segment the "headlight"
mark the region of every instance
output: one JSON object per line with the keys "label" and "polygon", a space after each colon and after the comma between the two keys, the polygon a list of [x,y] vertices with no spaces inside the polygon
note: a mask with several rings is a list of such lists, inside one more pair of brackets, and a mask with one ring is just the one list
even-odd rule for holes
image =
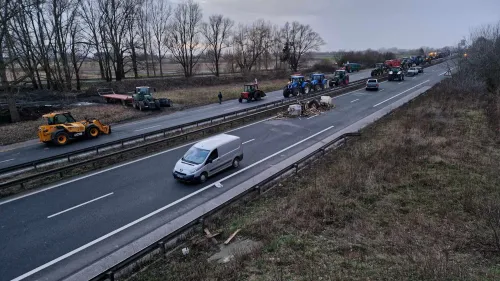
{"label": "headlight", "polygon": [[399,76],[401,73],[401,71],[399,71],[398,74]]}
{"label": "headlight", "polygon": [[392,70],[391,72],[390,70],[389,74],[393,74]]}

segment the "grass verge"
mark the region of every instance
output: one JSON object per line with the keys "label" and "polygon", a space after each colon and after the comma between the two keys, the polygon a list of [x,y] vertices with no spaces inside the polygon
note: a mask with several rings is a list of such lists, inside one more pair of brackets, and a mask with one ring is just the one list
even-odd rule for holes
{"label": "grass verge", "polygon": [[281,183],[278,188],[271,190],[255,201],[229,208],[206,223],[208,228],[225,230],[218,241],[223,241],[236,229],[242,229],[238,236],[260,241],[264,246],[225,264],[210,263],[206,259],[218,249],[208,239],[200,244],[186,243],[191,252],[185,257],[178,251],[164,259],[159,259],[129,279],[133,281],[177,280],[459,280],[498,280],[500,276],[500,180],[498,173],[500,150],[498,134],[499,98],[475,92],[465,92],[454,85],[454,81],[445,81],[405,107],[365,129],[361,138],[326,156],[295,177]]}
{"label": "grass verge", "polygon": [[[206,105],[219,102],[217,96],[220,90],[223,95],[223,100],[229,100],[238,98],[243,88],[243,85],[237,84],[198,88],[182,89],[156,93],[156,97],[167,97],[173,100],[174,108],[164,108],[160,111],[147,111],[141,112],[130,107],[124,107],[118,104],[100,104],[88,106],[77,106],[64,108],[64,110],[70,111],[77,120],[83,119],[85,117],[94,117],[100,120],[106,124],[116,124],[147,117],[152,115],[169,114],[176,111],[194,107]],[[4,125],[0,127],[3,133],[0,136],[0,145],[7,145],[37,138],[37,134],[38,126],[44,124],[44,120],[41,118],[33,121],[27,121]],[[259,87],[266,93],[280,89],[286,84],[286,80],[271,80],[259,82]]]}

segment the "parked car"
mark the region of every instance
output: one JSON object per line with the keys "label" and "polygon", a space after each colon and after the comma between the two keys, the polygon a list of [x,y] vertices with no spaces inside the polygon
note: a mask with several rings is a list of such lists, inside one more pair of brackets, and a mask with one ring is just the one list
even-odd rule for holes
{"label": "parked car", "polygon": [[366,88],[364,89],[369,90],[374,90],[378,91],[379,89],[379,84],[378,79],[368,79],[366,83]]}
{"label": "parked car", "polygon": [[242,142],[240,137],[226,134],[220,134],[201,141],[193,145],[176,164],[173,170],[173,175],[175,179],[185,182],[196,182],[203,183],[210,177],[230,167],[238,168],[240,163],[243,159],[243,155]]}

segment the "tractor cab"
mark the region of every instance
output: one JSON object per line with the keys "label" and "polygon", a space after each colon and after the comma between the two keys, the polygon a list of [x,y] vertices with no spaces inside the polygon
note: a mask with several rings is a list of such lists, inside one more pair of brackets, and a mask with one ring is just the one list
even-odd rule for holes
{"label": "tractor cab", "polygon": [[324,74],[314,73],[315,74],[311,74],[310,78],[312,81],[316,81],[320,82],[324,80],[325,79],[325,75]]}
{"label": "tractor cab", "polygon": [[156,92],[156,88],[152,88],[152,89],[148,86],[139,86],[141,87],[136,87],[135,92],[135,94],[142,95],[140,96],[149,95],[153,95],[152,93],[153,91]]}
{"label": "tractor cab", "polygon": [[256,89],[257,89],[255,84],[245,84],[244,87],[243,93],[250,93],[256,91]]}
{"label": "tractor cab", "polygon": [[336,70],[334,76],[335,77],[339,78],[343,78],[346,74],[346,70]]}
{"label": "tractor cab", "polygon": [[55,113],[51,113],[43,115],[42,114],[42,118],[46,119],[48,125],[55,125],[72,123],[76,123],[76,121],[69,112],[59,112],[61,113],[53,112]]}
{"label": "tractor cab", "polygon": [[289,80],[290,80],[291,83],[298,84],[302,84],[305,80],[304,76],[291,76]]}

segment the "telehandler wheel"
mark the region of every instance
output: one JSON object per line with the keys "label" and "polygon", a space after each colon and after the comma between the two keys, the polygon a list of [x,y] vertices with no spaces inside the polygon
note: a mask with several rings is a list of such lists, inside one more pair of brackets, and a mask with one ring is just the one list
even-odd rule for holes
{"label": "telehandler wheel", "polygon": [[86,135],[90,138],[96,138],[98,137],[100,132],[98,128],[95,126],[91,126],[86,129]]}
{"label": "telehandler wheel", "polygon": [[57,145],[61,146],[67,144],[69,140],[69,136],[66,132],[62,131],[56,133],[53,139],[53,142]]}

